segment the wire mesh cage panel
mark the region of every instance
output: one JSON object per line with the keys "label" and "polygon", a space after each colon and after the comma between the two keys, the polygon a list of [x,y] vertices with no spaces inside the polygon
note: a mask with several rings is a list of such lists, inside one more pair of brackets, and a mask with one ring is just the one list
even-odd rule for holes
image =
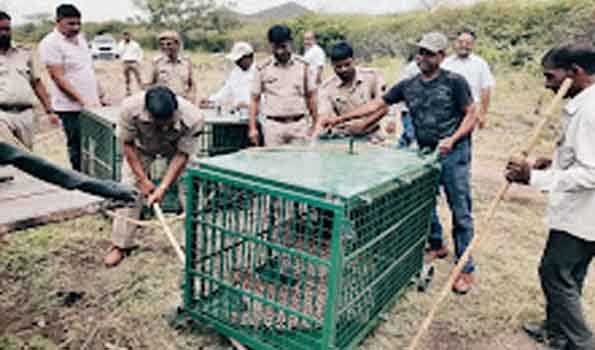
{"label": "wire mesh cage panel", "polygon": [[197,155],[200,157],[209,157],[227,154],[249,147],[251,143],[248,137],[248,123],[247,119],[238,117],[230,114],[220,115],[213,109],[206,109],[202,111],[205,121],[204,131],[200,137],[200,148]]}
{"label": "wire mesh cage panel", "polygon": [[118,108],[111,107],[102,109],[100,114],[89,111],[83,111],[80,116],[82,172],[98,178],[105,179],[120,180],[121,176],[120,170],[120,166],[122,159],[122,153],[120,145],[116,140],[115,132]]}
{"label": "wire mesh cage panel", "polygon": [[186,314],[255,349],[346,349],[356,344],[374,327],[381,313],[391,306],[422,267],[424,246],[429,232],[431,214],[435,201],[439,169],[434,157],[422,157],[413,152],[397,151],[374,146],[359,145],[355,154],[348,154],[346,145],[334,144],[314,147],[251,150],[201,161],[189,171],[187,179],[189,194],[186,219],[186,260],[183,309]]}

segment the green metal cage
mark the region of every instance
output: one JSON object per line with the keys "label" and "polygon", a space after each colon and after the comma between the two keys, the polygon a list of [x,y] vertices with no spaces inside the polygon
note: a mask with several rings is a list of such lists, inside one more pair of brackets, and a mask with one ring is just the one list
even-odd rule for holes
{"label": "green metal cage", "polygon": [[435,205],[439,168],[436,157],[368,145],[357,145],[354,154],[348,154],[348,145],[332,144],[298,148],[256,149],[200,161],[188,173],[186,184],[188,190],[186,224],[186,255],[183,314],[202,322],[254,349],[265,350],[282,349],[311,350],[352,349],[376,326],[382,313],[390,308],[423,266],[423,251],[429,233],[432,209]]}

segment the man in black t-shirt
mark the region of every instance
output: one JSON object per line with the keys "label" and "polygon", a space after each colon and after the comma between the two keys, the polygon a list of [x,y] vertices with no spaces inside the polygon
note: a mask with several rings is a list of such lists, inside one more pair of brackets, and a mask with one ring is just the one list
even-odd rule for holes
{"label": "man in black t-shirt", "polygon": [[[405,102],[410,111],[418,144],[421,148],[440,149],[442,167],[440,179],[453,217],[453,239],[455,243],[455,252],[458,259],[462,256],[473,236],[473,224],[470,182],[471,148],[470,134],[476,123],[471,92],[466,80],[460,75],[439,68],[444,56],[449,41],[443,34],[434,32],[423,36],[417,47],[416,61],[421,73],[396,85],[381,98],[376,99],[348,113],[325,120],[325,126],[330,127],[341,124],[353,119],[363,118],[390,105],[401,102]],[[443,242],[442,228],[437,214],[434,210],[429,241],[430,248],[429,252],[433,257],[445,258],[448,252]],[[454,293],[465,294],[470,290],[473,284],[472,273],[474,269],[473,260],[469,259],[453,288]]]}

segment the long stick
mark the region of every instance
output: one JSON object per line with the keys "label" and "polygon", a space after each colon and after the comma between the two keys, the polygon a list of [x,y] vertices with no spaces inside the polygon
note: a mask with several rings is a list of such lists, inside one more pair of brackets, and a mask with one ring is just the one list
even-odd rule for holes
{"label": "long stick", "polygon": [[161,208],[159,204],[155,203],[153,206],[154,211],[157,217],[160,222],[164,232],[166,235],[175,251],[183,265],[185,264],[185,256],[181,249],[165,219]]}
{"label": "long stick", "polygon": [[[477,230],[465,252],[453,269],[446,284],[432,306],[430,312],[422,324],[413,340],[409,345],[408,350],[413,350],[417,349],[422,337],[428,329],[431,324],[440,305],[449,293],[458,276],[467,262],[472,252],[477,245],[480,239],[479,230]],[[541,121],[534,129],[531,137],[522,151],[522,157],[526,158],[536,145],[542,131],[550,120],[556,108],[566,94],[572,84],[572,80],[567,78],[550,104]],[[493,200],[480,226],[482,228],[487,227],[493,216],[500,202],[510,187],[511,183],[507,182],[502,186]]]}
{"label": "long stick", "polygon": [[[163,215],[162,210],[159,204],[155,203],[153,206],[154,211],[161,224],[162,227],[169,240],[177,254],[183,266],[185,263],[185,256],[182,251],[177,242]],[[246,350],[248,349],[236,340],[232,338],[227,338],[230,342],[236,349],[242,350]]]}

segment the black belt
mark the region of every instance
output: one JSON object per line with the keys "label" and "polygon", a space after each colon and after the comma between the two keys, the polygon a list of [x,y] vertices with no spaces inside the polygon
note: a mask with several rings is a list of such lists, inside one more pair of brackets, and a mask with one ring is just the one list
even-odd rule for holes
{"label": "black belt", "polygon": [[306,115],[302,114],[301,115],[287,116],[266,116],[267,119],[277,122],[283,123],[296,122],[301,120]]}
{"label": "black belt", "polygon": [[33,106],[31,105],[8,105],[0,104],[0,110],[6,112],[20,112],[33,108]]}

